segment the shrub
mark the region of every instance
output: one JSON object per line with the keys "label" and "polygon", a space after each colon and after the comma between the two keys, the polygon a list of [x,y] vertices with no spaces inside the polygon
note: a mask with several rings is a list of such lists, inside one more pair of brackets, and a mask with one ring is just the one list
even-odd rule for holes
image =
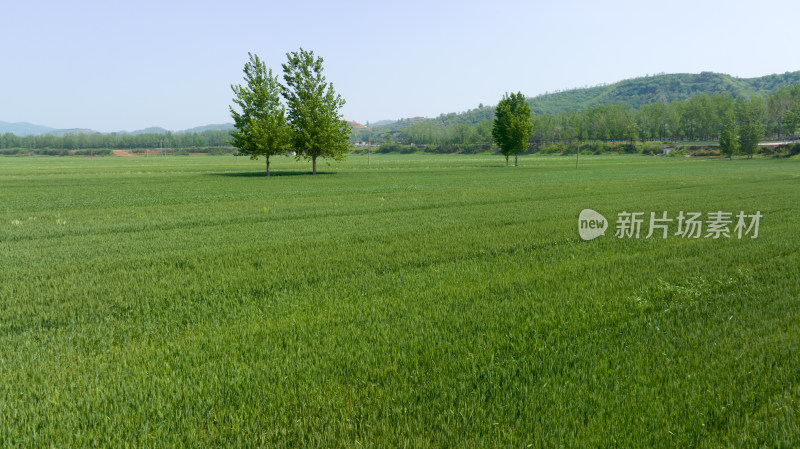
{"label": "shrub", "polygon": [[672,157],[684,157],[688,155],[688,151],[686,147],[681,147],[679,148],[675,148],[668,154],[665,156]]}
{"label": "shrub", "polygon": [[377,153],[385,153],[398,152],[399,150],[399,144],[395,143],[391,142],[393,143],[381,143],[376,152]]}
{"label": "shrub", "polygon": [[648,155],[658,155],[663,153],[663,144],[660,142],[643,142],[638,145],[639,150],[641,154]]}
{"label": "shrub", "polygon": [[542,154],[553,154],[562,153],[563,151],[563,145],[559,143],[555,143],[555,144],[548,145],[540,147],[539,148],[539,152]]}
{"label": "shrub", "polygon": [[[721,155],[721,151],[720,151],[719,147],[710,147],[706,146],[704,147],[694,146],[690,148],[690,154],[694,156],[717,156]],[[694,149],[694,151],[691,150]]]}

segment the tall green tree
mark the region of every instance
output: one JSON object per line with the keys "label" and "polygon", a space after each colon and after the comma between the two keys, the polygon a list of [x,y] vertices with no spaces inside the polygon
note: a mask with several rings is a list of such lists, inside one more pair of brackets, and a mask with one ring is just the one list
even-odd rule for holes
{"label": "tall green tree", "polygon": [[494,140],[500,148],[500,152],[505,156],[507,167],[510,154],[515,154],[515,166],[517,166],[517,156],[526,150],[528,142],[533,130],[530,107],[522,92],[509,94],[504,94],[495,111],[495,120],[493,125],[492,134]]}
{"label": "tall green tree", "polygon": [[764,106],[761,97],[753,97],[748,102],[740,97],[736,102],[736,112],[738,117],[739,127],[739,150],[750,158],[756,151],[759,143],[764,134],[764,127],[762,123],[764,116]]}
{"label": "tall green tree", "polygon": [[[767,99],[767,114],[770,124],[777,128],[777,135],[779,138],[784,134],[783,126],[786,113],[791,111],[792,105],[792,96],[790,90],[782,86],[778,91],[771,95]],[[789,130],[789,134],[793,133]]]}
{"label": "tall green tree", "polygon": [[719,140],[719,145],[722,153],[728,155],[731,160],[738,147],[738,139],[736,123],[732,113],[729,113],[725,118],[721,128]]}
{"label": "tall green tree", "polygon": [[756,151],[764,131],[763,125],[759,122],[753,121],[748,121],[740,124],[739,137],[739,144],[740,150],[750,158],[751,158]]}
{"label": "tall green tree", "polygon": [[312,173],[316,176],[316,162],[319,157],[340,160],[344,159],[345,153],[351,149],[350,136],[352,129],[338,111],[346,102],[341,96],[335,93],[332,83],[327,83],[323,73],[323,58],[314,56],[313,51],[305,51],[300,47],[299,51],[287,53],[288,62],[282,65],[284,73],[283,77],[285,84],[282,89],[288,108],[288,119],[292,132],[292,145],[296,150],[298,158],[303,157],[312,161]]}
{"label": "tall green tree", "polygon": [[785,112],[781,121],[783,131],[784,129],[784,134],[788,136],[792,136],[800,126],[800,107],[798,107],[793,110],[789,110]]}
{"label": "tall green tree", "polygon": [[249,61],[243,66],[245,85],[231,85],[235,96],[233,101],[238,107],[240,112],[230,105],[230,110],[234,123],[235,130],[231,133],[231,145],[239,149],[239,154],[249,155],[252,160],[264,155],[266,159],[266,174],[270,177],[270,156],[286,154],[290,149],[290,129],[287,123],[284,107],[280,99],[281,90],[277,76],[273,77],[271,69],[267,69],[263,61],[256,55],[248,53]]}

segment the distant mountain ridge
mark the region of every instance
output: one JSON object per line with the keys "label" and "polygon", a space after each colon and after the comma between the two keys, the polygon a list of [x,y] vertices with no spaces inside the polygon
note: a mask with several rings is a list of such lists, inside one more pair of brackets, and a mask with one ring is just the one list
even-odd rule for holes
{"label": "distant mountain ridge", "polygon": [[149,127],[139,130],[133,131],[129,133],[124,132],[120,132],[117,134],[129,134],[133,135],[148,134],[165,134],[170,131],[166,129],[161,127]]}
{"label": "distant mountain ridge", "polygon": [[73,129],[58,129],[40,125],[33,124],[25,122],[11,123],[0,121],[0,134],[11,133],[19,136],[51,134],[58,136],[62,136],[69,133],[79,134],[80,133],[94,133],[95,131],[87,129],[81,129],[77,128]]}
{"label": "distant mountain ridge", "polygon": [[[211,124],[187,129],[179,131],[170,131],[164,128],[158,127],[152,127],[128,133],[134,135],[143,134],[165,134],[169,132],[176,134],[199,133],[207,131],[224,131],[233,129],[233,124],[229,123],[223,124]],[[126,132],[121,132],[117,134],[123,134]]]}
{"label": "distant mountain ridge", "polygon": [[[36,136],[49,134],[57,136],[63,136],[67,134],[94,134],[99,132],[89,129],[80,128],[64,129],[58,129],[50,127],[23,122],[12,123],[0,121],[0,134],[10,133],[19,136],[26,136],[31,135]],[[177,131],[169,131],[164,128],[158,127],[151,127],[130,132],[124,131],[115,132],[118,134],[129,134],[133,135],[146,134],[164,134],[171,132],[174,134],[195,133],[200,133],[211,130],[226,130],[233,129],[233,124],[228,123],[222,124],[213,124]]]}

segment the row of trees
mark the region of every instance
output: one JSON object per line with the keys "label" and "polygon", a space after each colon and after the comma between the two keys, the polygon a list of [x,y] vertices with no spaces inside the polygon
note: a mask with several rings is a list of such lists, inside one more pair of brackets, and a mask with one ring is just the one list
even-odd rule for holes
{"label": "row of trees", "polygon": [[[190,149],[231,149],[232,142],[241,154],[267,158],[267,172],[270,156],[294,151],[296,156],[312,159],[312,171],[316,173],[316,159],[322,156],[340,160],[350,147],[347,140],[436,146],[444,151],[456,147],[465,150],[487,151],[496,140],[493,131],[495,117],[501,109],[481,106],[464,114],[444,114],[432,120],[412,120],[397,126],[367,128],[353,132],[337,111],[345,102],[322,77],[322,59],[302,50],[288,54],[289,61],[283,65],[285,85],[281,85],[258,57],[252,55],[245,67],[245,85],[233,86],[237,109],[230,108],[237,126],[233,136],[226,130],[212,130],[196,133],[137,134],[109,133],[30,136],[0,135],[0,149],[37,150],[78,150],[167,148]],[[736,98],[727,94],[695,96],[687,100],[643,105],[637,110],[621,103],[558,114],[536,114],[531,117],[533,130],[527,145],[542,146],[553,144],[596,142],[674,141],[685,140],[704,141],[722,139],[737,144],[720,146],[727,155],[736,150],[751,155],[762,137],[789,137],[800,131],[800,85],[780,89],[767,97]]]}
{"label": "row of trees", "polygon": [[721,151],[732,159],[733,155],[737,150],[745,154],[750,158],[756,152],[758,144],[764,135],[765,129],[763,122],[764,110],[762,104],[757,101],[743,102],[737,101],[735,109],[723,111],[720,121],[719,143]]}
{"label": "row of trees", "polygon": [[350,138],[354,142],[366,142],[381,143],[387,140],[420,145],[465,145],[479,143],[490,143],[492,139],[492,124],[495,114],[495,108],[481,105],[477,108],[461,114],[454,113],[442,114],[435,119],[403,120],[390,124],[377,127],[369,127],[355,130]]}
{"label": "row of trees", "polygon": [[[703,120],[691,124],[702,133],[708,132],[712,136],[711,123],[720,123],[716,130],[722,152],[732,158],[734,153],[738,150],[752,158],[765,131],[764,119],[765,115],[764,103],[759,97],[748,101],[740,98],[735,101],[731,98],[722,95],[711,97],[710,108],[696,118]],[[575,122],[573,139],[579,142],[593,137],[597,140],[631,140],[631,147],[636,138],[637,126],[635,119],[645,120],[653,110],[669,109],[659,105],[645,105],[634,115],[630,108],[623,105],[613,105],[590,109],[584,114],[567,114],[566,119],[572,118]],[[504,96],[497,106],[492,131],[492,137],[506,159],[506,167],[511,154],[515,154],[515,166],[517,166],[517,155],[527,151],[530,138],[534,129],[530,106],[522,93],[518,93]],[[800,109],[800,102],[793,104],[787,100],[788,107],[784,110],[781,119],[787,130],[797,128],[796,118]],[[780,91],[768,101],[770,107],[775,107],[774,99],[779,98],[785,91]],[[691,106],[695,103],[703,104],[707,98],[698,97],[699,103],[691,99],[684,103]],[[599,110],[605,112],[598,116],[606,120],[593,121],[594,113]],[[655,130],[659,133],[663,127],[659,126]],[[678,108],[683,107],[684,102],[679,102]],[[579,157],[579,145],[575,156]],[[619,135],[611,135],[616,131]]]}
{"label": "row of trees", "polygon": [[270,176],[270,157],[292,152],[298,157],[312,160],[312,173],[316,176],[316,162],[319,157],[341,160],[351,148],[349,140],[352,129],[338,111],[345,103],[344,99],[334,91],[332,83],[327,83],[322,73],[323,59],[302,48],[298,51],[287,53],[287,63],[282,64],[284,85],[278,79],[257,55],[249,54],[249,60],[244,67],[245,84],[232,86],[235,107],[230,107],[235,129],[231,134],[231,144],[239,150],[239,154],[248,155],[254,159],[264,155],[266,161],[266,175]]}
{"label": "row of trees", "polygon": [[84,149],[113,149],[176,148],[188,149],[213,148],[220,148],[229,147],[230,133],[225,130],[210,130],[199,133],[181,133],[177,134],[169,132],[165,133],[129,134],[114,133],[104,134],[99,133],[87,134],[83,133],[58,136],[48,134],[36,136],[18,136],[10,133],[0,134],[0,149],[48,150],[53,149],[75,150]]}
{"label": "row of trees", "polygon": [[779,138],[794,134],[798,129],[798,115],[800,111],[800,84],[790,89],[782,89],[770,97],[734,98],[728,94],[702,95],[668,104],[658,103],[644,105],[637,110],[626,104],[618,104],[593,107],[584,111],[553,115],[534,116],[534,142],[539,143],[594,140],[605,141],[655,140],[660,141],[705,141],[719,139],[722,124],[734,120],[739,124],[759,123],[761,127],[761,137],[773,136]]}
{"label": "row of trees", "polygon": [[[557,114],[538,114],[532,116],[533,130],[529,143],[537,146],[563,142],[610,141],[706,141],[719,139],[723,125],[732,123],[751,136],[784,138],[800,131],[800,84],[787,88],[782,88],[768,97],[735,98],[729,94],[701,95],[682,101],[646,104],[635,110],[632,106],[622,103],[598,106],[583,110]],[[446,115],[438,118],[414,123],[391,132],[391,139],[405,144],[426,145],[464,145],[492,142],[493,118],[487,117],[476,123],[463,123]],[[379,142],[389,138],[372,130],[371,140]],[[362,139],[366,134],[362,132],[353,136]],[[491,108],[482,108],[490,112],[497,112]],[[471,117],[477,116],[473,111]]]}

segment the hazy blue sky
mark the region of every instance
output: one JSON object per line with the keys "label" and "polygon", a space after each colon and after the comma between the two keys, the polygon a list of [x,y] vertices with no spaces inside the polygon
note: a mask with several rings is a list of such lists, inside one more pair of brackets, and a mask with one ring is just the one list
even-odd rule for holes
{"label": "hazy blue sky", "polygon": [[497,1],[279,1],[72,1],[0,0],[0,121],[24,121],[60,128],[86,127],[101,131],[133,130],[155,125],[176,130],[207,124],[230,122],[231,84],[240,84],[248,50],[257,54],[278,72],[287,52],[303,47],[323,57],[326,77],[348,102],[342,111],[347,119],[362,122],[463,111],[483,104],[496,104],[505,91],[522,91],[527,96],[657,73],[716,71],[745,78],[800,70],[797,48],[800,4],[797,0],[669,1]]}

